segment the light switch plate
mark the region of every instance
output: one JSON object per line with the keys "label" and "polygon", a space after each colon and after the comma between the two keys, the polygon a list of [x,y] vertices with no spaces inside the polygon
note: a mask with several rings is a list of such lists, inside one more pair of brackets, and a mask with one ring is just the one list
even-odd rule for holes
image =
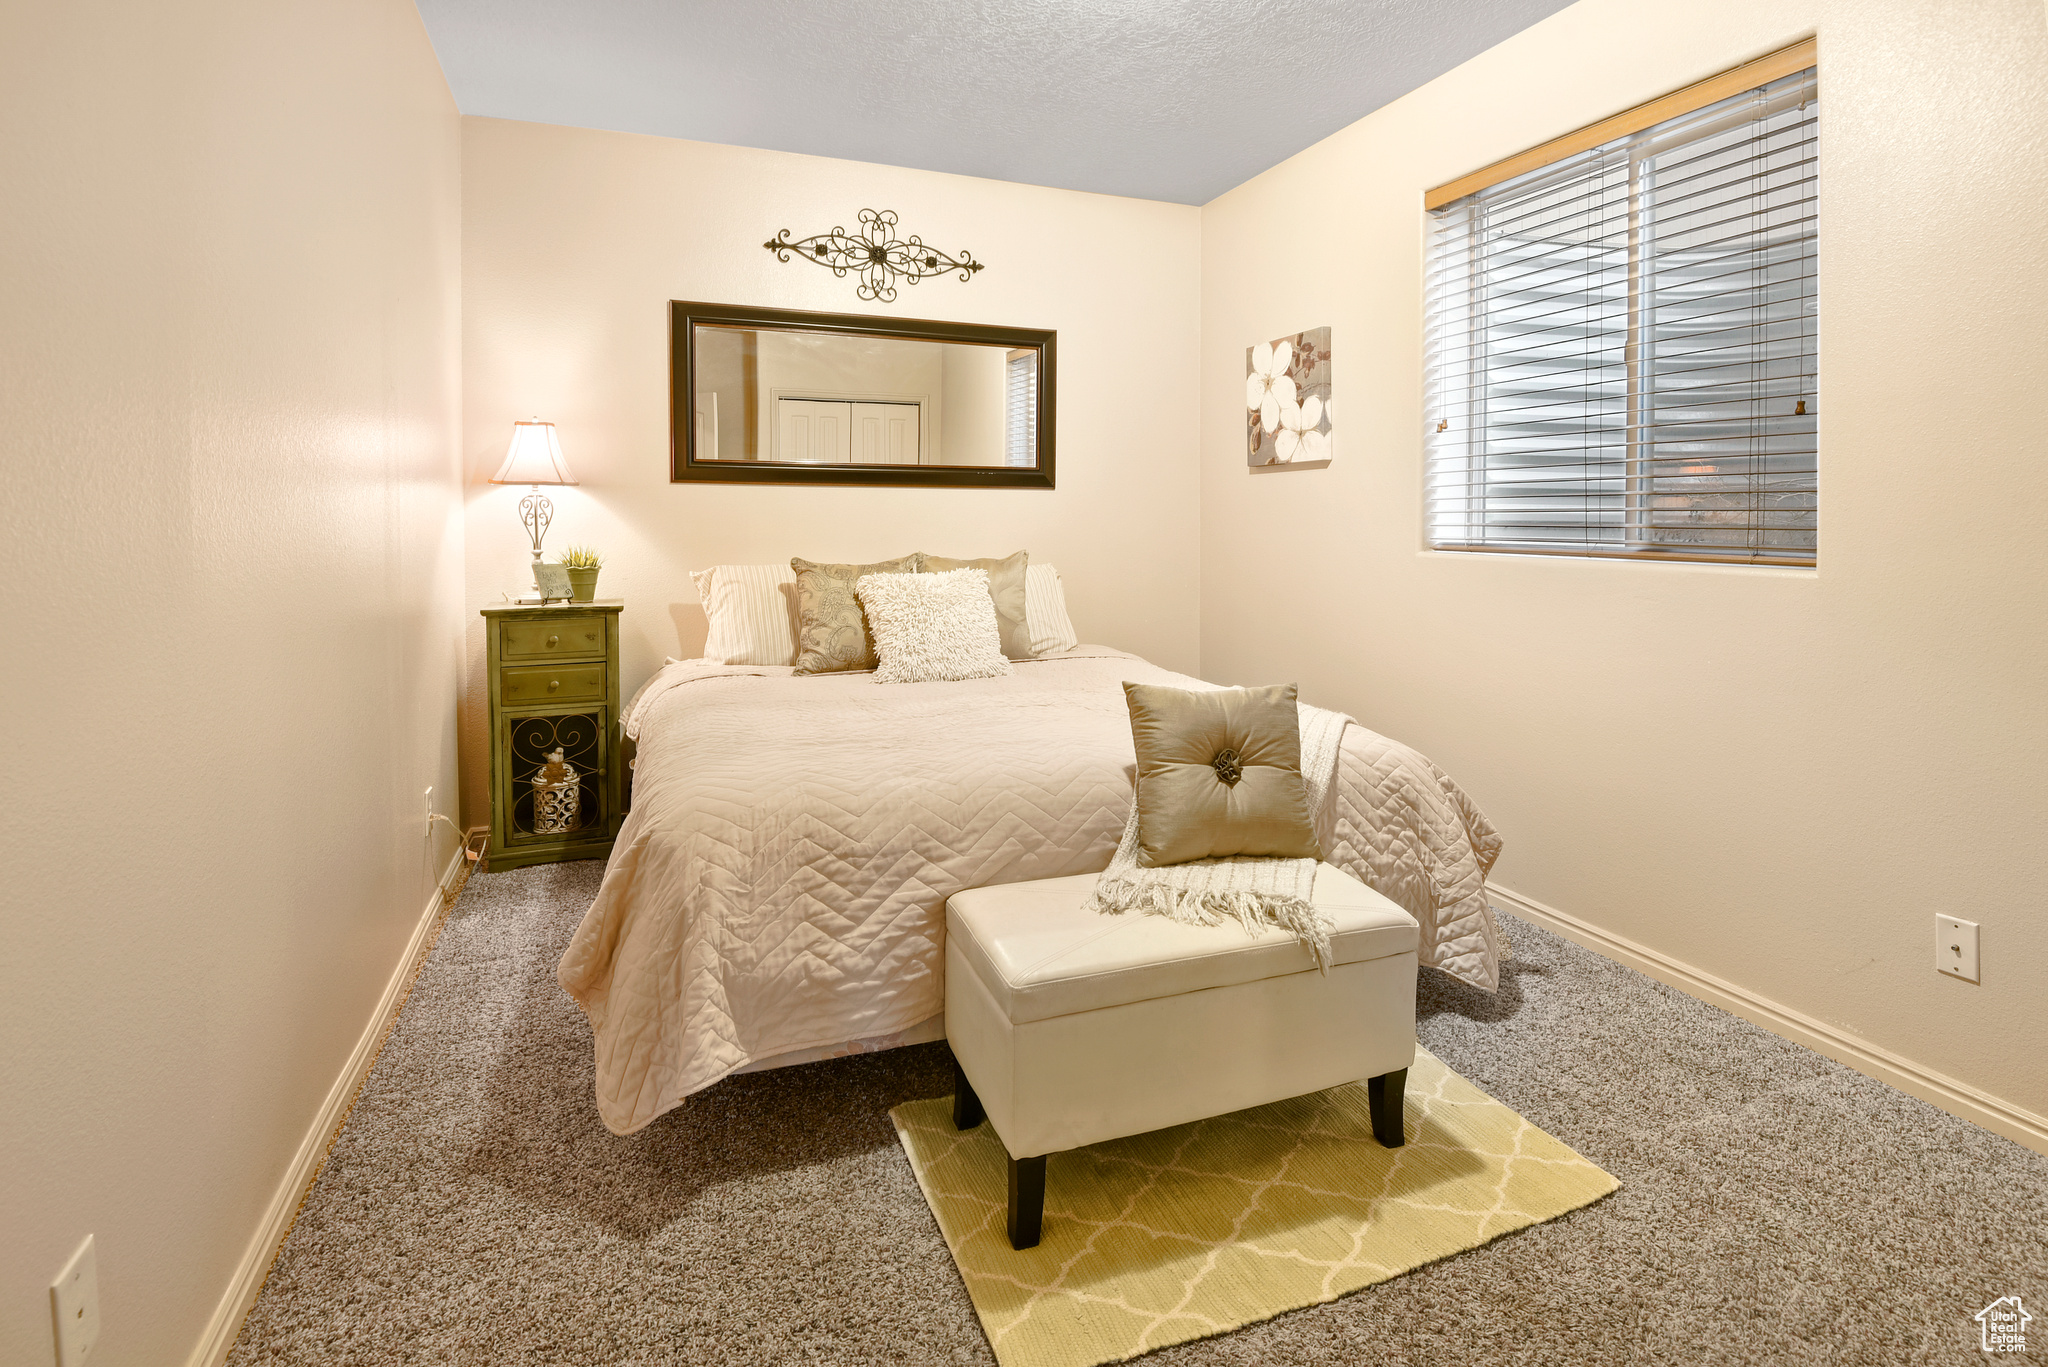
{"label": "light switch plate", "polygon": [[81,1367],[97,1340],[100,1324],[94,1239],[89,1235],[50,1288],[57,1367]]}
{"label": "light switch plate", "polygon": [[1980,982],[1979,945],[1979,927],[1976,923],[1938,914],[1935,954],[1937,971],[1975,983]]}

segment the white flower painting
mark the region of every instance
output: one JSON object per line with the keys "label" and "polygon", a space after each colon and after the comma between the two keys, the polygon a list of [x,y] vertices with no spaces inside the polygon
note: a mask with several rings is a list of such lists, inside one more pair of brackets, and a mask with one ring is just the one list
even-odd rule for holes
{"label": "white flower painting", "polygon": [[1323,327],[1248,348],[1246,389],[1248,465],[1255,466],[1288,466],[1298,468],[1321,468],[1332,459],[1332,414],[1330,370],[1330,328]]}
{"label": "white flower painting", "polygon": [[1276,460],[1280,463],[1293,463],[1328,459],[1329,449],[1328,435],[1320,427],[1323,417],[1323,404],[1319,397],[1310,394],[1298,405],[1283,406],[1280,415],[1280,429],[1275,440]]}
{"label": "white flower painting", "polygon": [[1269,433],[1277,429],[1281,409],[1296,404],[1296,388],[1294,380],[1287,372],[1292,356],[1292,343],[1284,339],[1274,343],[1261,343],[1251,349],[1246,394],[1248,408],[1260,416],[1263,430]]}

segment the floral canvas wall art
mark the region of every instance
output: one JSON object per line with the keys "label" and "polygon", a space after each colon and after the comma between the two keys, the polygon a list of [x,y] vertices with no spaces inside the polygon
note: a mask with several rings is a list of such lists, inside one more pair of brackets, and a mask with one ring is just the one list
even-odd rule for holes
{"label": "floral canvas wall art", "polygon": [[1299,468],[1321,468],[1332,460],[1331,356],[1329,327],[1322,327],[1248,348],[1246,389],[1248,465],[1253,466],[1284,465]]}

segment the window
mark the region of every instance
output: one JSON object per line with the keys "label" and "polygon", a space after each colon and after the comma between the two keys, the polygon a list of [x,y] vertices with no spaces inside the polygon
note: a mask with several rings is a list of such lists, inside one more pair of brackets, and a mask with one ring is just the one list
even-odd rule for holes
{"label": "window", "polygon": [[1435,549],[1814,565],[1817,552],[1817,88],[1810,40],[1432,191],[1428,300],[1428,538]]}
{"label": "window", "polygon": [[1037,462],[1037,421],[1038,415],[1037,354],[1035,350],[1021,349],[1010,352],[1007,359],[1006,376],[1005,464],[1014,467],[1032,468]]}

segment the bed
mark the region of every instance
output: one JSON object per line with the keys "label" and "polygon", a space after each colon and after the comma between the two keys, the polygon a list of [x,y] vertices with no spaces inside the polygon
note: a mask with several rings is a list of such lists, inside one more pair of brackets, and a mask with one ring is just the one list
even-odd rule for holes
{"label": "bed", "polygon": [[[964,888],[1100,871],[1108,864],[1130,809],[1134,758],[1123,681],[1211,687],[1118,650],[1086,646],[1019,663],[1008,677],[879,687],[867,673],[793,677],[789,667],[672,662],[636,696],[624,720],[637,741],[633,804],[598,894],[560,962],[559,981],[587,1014],[595,1037],[597,1102],[604,1124],[620,1135],[638,1130],[694,1093],[737,1071],[940,1037],[945,898]],[[1489,991],[1497,987],[1502,940],[1486,901],[1485,879],[1501,844],[1490,824],[1451,779],[1420,754],[1354,723],[1346,728],[1336,781],[1317,825],[1326,858],[1405,907],[1422,925],[1421,961]]]}

